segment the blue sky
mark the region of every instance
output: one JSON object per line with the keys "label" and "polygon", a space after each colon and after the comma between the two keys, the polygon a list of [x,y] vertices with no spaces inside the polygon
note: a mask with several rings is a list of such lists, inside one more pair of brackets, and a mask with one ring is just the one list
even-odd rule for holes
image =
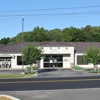
{"label": "blue sky", "polygon": [[6,37],[10,37],[10,38],[15,36],[22,31],[22,18],[24,18],[24,31],[31,31],[35,28],[34,27],[40,26],[38,27],[44,27],[44,29],[48,29],[48,30],[57,28],[62,29],[63,29],[67,27],[71,27],[71,26],[79,28],[84,27],[87,25],[96,26],[100,26],[100,0],[0,0],[0,39]]}

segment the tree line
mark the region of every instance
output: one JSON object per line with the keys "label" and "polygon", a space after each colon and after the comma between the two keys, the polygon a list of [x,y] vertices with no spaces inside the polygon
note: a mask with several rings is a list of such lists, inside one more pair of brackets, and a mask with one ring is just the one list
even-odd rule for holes
{"label": "tree line", "polygon": [[[23,41],[28,42],[37,42],[50,41],[54,41],[69,42],[100,42],[100,26],[95,26],[87,25],[87,26],[79,28],[72,27],[68,27],[63,29],[59,29],[57,28],[50,30],[44,29],[42,26],[41,28],[37,26],[38,27],[35,27],[32,31],[28,31],[23,33]],[[14,37],[10,38],[9,37],[5,38],[5,37],[0,40],[0,44],[10,44],[18,42],[21,42],[22,40],[22,33],[20,33]]]}

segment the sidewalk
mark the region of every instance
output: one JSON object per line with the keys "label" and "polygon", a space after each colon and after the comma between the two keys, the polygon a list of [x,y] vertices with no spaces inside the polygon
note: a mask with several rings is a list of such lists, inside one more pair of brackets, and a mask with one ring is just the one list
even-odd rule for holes
{"label": "sidewalk", "polygon": [[67,89],[51,90],[41,90],[25,91],[0,91],[0,94],[4,94],[16,97],[22,100],[100,100],[100,88],[93,88],[89,89]]}

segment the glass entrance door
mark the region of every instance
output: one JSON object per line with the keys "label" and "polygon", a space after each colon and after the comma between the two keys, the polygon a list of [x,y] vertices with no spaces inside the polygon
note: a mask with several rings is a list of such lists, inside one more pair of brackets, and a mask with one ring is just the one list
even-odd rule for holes
{"label": "glass entrance door", "polygon": [[44,67],[63,67],[63,56],[61,55],[46,55],[44,61]]}

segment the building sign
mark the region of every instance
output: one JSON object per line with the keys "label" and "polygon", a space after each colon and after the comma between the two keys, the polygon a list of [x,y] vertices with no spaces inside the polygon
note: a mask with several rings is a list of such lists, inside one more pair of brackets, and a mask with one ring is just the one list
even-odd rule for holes
{"label": "building sign", "polygon": [[60,50],[58,49],[51,49],[50,48],[49,53],[60,53]]}
{"label": "building sign", "polygon": [[65,59],[64,58],[64,62],[67,62],[69,60]]}

